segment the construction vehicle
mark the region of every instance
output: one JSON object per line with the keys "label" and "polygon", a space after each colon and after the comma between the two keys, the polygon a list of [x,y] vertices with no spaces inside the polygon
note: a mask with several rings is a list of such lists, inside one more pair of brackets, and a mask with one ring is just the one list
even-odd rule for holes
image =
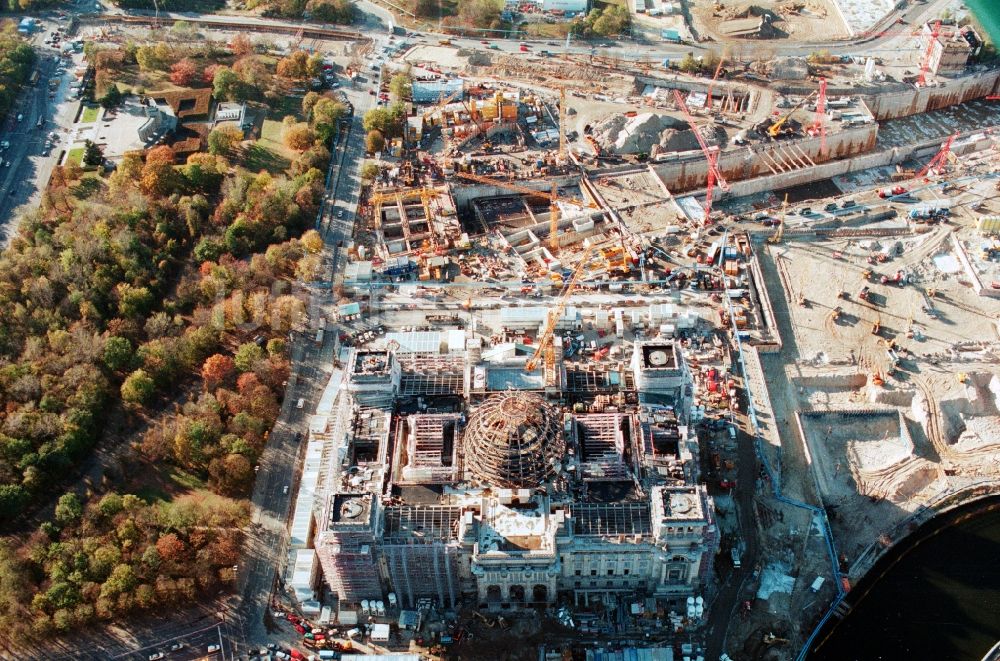
{"label": "construction vehicle", "polygon": [[766,645],[772,645],[788,643],[790,641],[787,639],[781,638],[777,636],[771,632],[767,632],[763,637],[763,643]]}
{"label": "construction vehicle", "polygon": [[830,314],[831,316],[831,320],[835,322],[839,319],[842,313],[842,310],[840,306],[837,306],[832,309]]}
{"label": "construction vehicle", "polygon": [[795,112],[803,106],[809,100],[818,93],[817,92],[813,92],[806,96],[788,112],[777,121],[772,124],[767,130],[768,136],[773,139],[782,134],[782,129],[793,114]]}
{"label": "construction vehicle", "polygon": [[894,276],[882,275],[880,279],[881,284],[885,285],[890,284],[894,284],[898,286],[903,286],[905,280],[904,275],[902,270],[898,270]]}
{"label": "construction vehicle", "polygon": [[788,202],[788,195],[786,193],[782,207],[781,216],[778,222],[778,226],[776,232],[771,236],[767,238],[767,242],[771,244],[779,244],[782,240],[785,226],[786,214]]}
{"label": "construction vehicle", "polygon": [[869,298],[870,289],[868,286],[864,286],[859,293],[858,297],[860,300],[867,301]]}
{"label": "construction vehicle", "polygon": [[864,269],[862,272],[862,277],[864,281],[869,281],[871,278],[873,274],[873,270],[869,269]]}
{"label": "construction vehicle", "polygon": [[875,320],[872,324],[871,334],[877,336],[881,333],[881,322],[880,317]]}
{"label": "construction vehicle", "polygon": [[525,372],[531,372],[535,370],[540,359],[544,357],[546,370],[546,383],[550,381],[549,377],[554,375],[554,356],[553,343],[556,327],[566,308],[568,301],[584,271],[591,255],[592,247],[588,242],[583,253],[561,294],[555,307],[549,311],[548,318],[543,332],[539,337],[535,352],[528,360],[525,365]]}

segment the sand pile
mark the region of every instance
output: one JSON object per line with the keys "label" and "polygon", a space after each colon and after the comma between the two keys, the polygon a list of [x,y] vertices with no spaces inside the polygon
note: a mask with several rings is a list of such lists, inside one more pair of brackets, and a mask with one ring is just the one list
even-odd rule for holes
{"label": "sand pile", "polygon": [[[641,113],[631,117],[620,115],[610,116],[593,127],[593,136],[605,151],[620,154],[651,154],[654,150],[654,146],[658,146],[660,152],[673,152],[699,149],[698,141],[686,122],[671,116],[651,113]],[[725,139],[725,131],[719,127],[702,127],[702,134],[709,145],[720,145]]]}

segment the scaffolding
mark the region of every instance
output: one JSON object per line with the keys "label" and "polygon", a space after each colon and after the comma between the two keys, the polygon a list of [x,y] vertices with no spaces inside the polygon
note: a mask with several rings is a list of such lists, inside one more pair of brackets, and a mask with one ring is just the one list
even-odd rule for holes
{"label": "scaffolding", "polygon": [[565,443],[561,432],[562,420],[560,413],[536,393],[509,391],[488,397],[471,415],[463,440],[464,451],[467,457],[466,466],[474,478],[491,486],[507,488],[536,487],[555,473],[555,468],[565,455]]}
{"label": "scaffolding", "polygon": [[392,506],[385,509],[382,548],[390,581],[404,606],[414,608],[418,599],[427,597],[436,598],[439,605],[446,608],[452,607],[457,603],[459,587],[458,567],[459,559],[458,528],[462,511],[460,507],[436,506]]}
{"label": "scaffolding", "polygon": [[575,420],[577,424],[576,431],[582,457],[581,464],[582,479],[586,481],[626,481],[632,479],[624,461],[625,441],[626,415],[617,413],[578,415]]}
{"label": "scaffolding", "polygon": [[578,536],[593,536],[604,537],[624,535],[652,536],[651,510],[648,502],[622,502],[620,503],[575,503],[569,506],[570,514],[573,524],[574,534]]}
{"label": "scaffolding", "polygon": [[401,368],[400,396],[460,395],[464,395],[465,372],[464,357],[435,354],[398,354],[398,358]]}
{"label": "scaffolding", "polygon": [[458,473],[457,449],[460,414],[415,414],[407,417],[405,427],[405,443],[402,448],[405,453],[402,474],[403,480],[418,483],[444,484],[456,481]]}

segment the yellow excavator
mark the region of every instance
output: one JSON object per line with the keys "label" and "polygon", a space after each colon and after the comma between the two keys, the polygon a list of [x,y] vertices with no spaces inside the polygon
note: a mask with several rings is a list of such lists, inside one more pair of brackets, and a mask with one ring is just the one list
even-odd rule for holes
{"label": "yellow excavator", "polygon": [[793,113],[802,107],[811,98],[816,95],[815,91],[805,97],[786,114],[770,126],[767,130],[768,134],[772,139],[778,137],[781,133],[782,129]]}

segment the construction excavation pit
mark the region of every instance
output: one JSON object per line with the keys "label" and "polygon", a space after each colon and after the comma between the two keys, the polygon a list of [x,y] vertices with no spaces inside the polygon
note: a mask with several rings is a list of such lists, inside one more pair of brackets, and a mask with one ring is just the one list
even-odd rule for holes
{"label": "construction excavation pit", "polygon": [[561,430],[562,425],[560,415],[540,396],[531,393],[511,391],[489,397],[471,414],[464,436],[466,464],[474,479],[483,483],[506,488],[534,488],[553,476],[565,452],[565,444]]}
{"label": "construction excavation pit", "polygon": [[956,388],[941,397],[938,403],[940,410],[941,432],[944,442],[955,452],[965,454],[981,454],[988,457],[991,463],[996,463],[995,454],[1000,443],[1000,414],[997,399],[1000,394],[1000,378],[995,374],[989,372],[959,373],[956,380],[961,379]]}
{"label": "construction excavation pit", "polygon": [[[825,505],[839,515],[834,518],[834,531],[846,539],[852,539],[856,533],[854,527],[858,517],[870,517],[877,521],[880,515],[893,519],[891,512],[900,513],[915,496],[932,485],[939,476],[939,467],[918,455],[902,412],[894,408],[818,410],[798,413],[798,422]],[[838,519],[844,528],[838,530]],[[879,505],[884,500],[886,507]]]}

